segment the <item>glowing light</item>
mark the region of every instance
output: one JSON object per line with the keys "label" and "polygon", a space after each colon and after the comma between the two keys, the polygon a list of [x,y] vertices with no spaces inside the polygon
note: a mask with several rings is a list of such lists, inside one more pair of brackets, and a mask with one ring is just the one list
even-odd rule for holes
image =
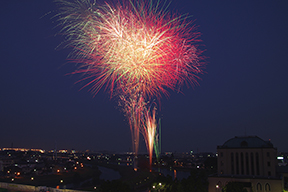
{"label": "glowing light", "polygon": [[154,143],[154,149],[156,157],[158,163],[160,162],[161,146],[161,123],[160,119],[159,119],[157,127],[155,134]]}
{"label": "glowing light", "polygon": [[69,45],[75,48],[71,59],[82,64],[78,70],[72,74],[84,73],[88,76],[82,80],[91,80],[85,86],[93,86],[90,90],[96,93],[103,87],[110,90],[112,95],[114,91],[129,94],[141,94],[144,98],[154,96],[160,96],[162,93],[167,94],[167,88],[174,89],[181,86],[185,81],[194,86],[198,78],[196,74],[202,73],[203,64],[201,55],[202,51],[198,49],[199,33],[195,31],[196,27],[187,21],[187,15],[175,16],[166,11],[167,5],[165,3],[161,6],[150,1],[135,1],[129,0],[113,5],[106,4],[101,6],[94,1],[85,0],[72,2],[67,0],[57,0],[62,4],[59,20],[63,28],[62,32],[66,34]]}
{"label": "glowing light", "polygon": [[151,170],[152,163],[153,149],[154,142],[157,125],[156,122],[156,117],[155,112],[156,114],[156,108],[153,108],[152,113],[152,115],[150,115],[150,109],[147,110],[144,115],[145,119],[145,125],[143,128],[143,133],[142,133],[145,139],[146,144],[148,152],[149,152],[149,156],[150,170]]}
{"label": "glowing light", "polygon": [[177,172],[174,168],[174,179],[178,178],[177,177]]}
{"label": "glowing light", "polygon": [[99,5],[95,1],[87,0],[76,1],[66,0],[57,0],[61,4],[59,17],[60,25],[63,27],[61,32],[67,36],[67,46],[75,48],[69,57],[72,61],[80,64],[79,68],[71,74],[85,74],[86,76],[77,82],[84,81],[85,83],[84,87],[90,87],[89,91],[95,94],[101,89],[108,90],[111,96],[119,96],[121,104],[128,119],[131,133],[133,150],[135,155],[134,162],[136,162],[139,144],[139,133],[141,132],[144,136],[150,159],[150,166],[152,161],[153,145],[157,150],[158,144],[156,130],[156,124],[155,109],[152,109],[152,115],[149,113],[150,107],[147,107],[148,100],[154,97],[159,99],[163,95],[168,96],[168,90],[176,90],[180,93],[180,89],[184,84],[193,86],[197,84],[198,77],[197,75],[203,72],[202,52],[197,44],[201,41],[199,39],[200,34],[194,30],[197,28],[188,21],[188,16],[184,15],[178,16],[167,11],[168,4],[165,2],[161,4],[159,0],[155,3],[151,0],[142,0],[138,1],[130,0],[124,0],[120,3]]}

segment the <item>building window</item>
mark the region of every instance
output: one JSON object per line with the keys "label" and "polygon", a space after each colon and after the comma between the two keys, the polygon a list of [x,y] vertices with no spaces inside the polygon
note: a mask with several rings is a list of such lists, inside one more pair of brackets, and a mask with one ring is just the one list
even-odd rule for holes
{"label": "building window", "polygon": [[222,153],[221,151],[220,156],[223,157],[223,152]]}
{"label": "building window", "polygon": [[249,175],[249,159],[247,151],[246,154],[246,174]]}
{"label": "building window", "polygon": [[236,158],[235,156],[236,160],[236,174],[239,175],[239,157],[237,151],[236,153]]}
{"label": "building window", "polygon": [[271,191],[270,185],[267,183],[265,185],[265,191]]}
{"label": "building window", "polygon": [[256,153],[256,171],[257,175],[260,175],[259,164],[259,155],[260,154]]}
{"label": "building window", "polygon": [[270,152],[267,152],[267,157],[270,157]]}
{"label": "building window", "polygon": [[258,192],[259,191],[262,191],[262,187],[260,183],[258,183],[256,188]]}
{"label": "building window", "polygon": [[271,171],[268,171],[268,176],[271,176]]}
{"label": "building window", "polygon": [[254,157],[252,152],[251,155],[251,174],[254,175],[255,175],[254,168]]}
{"label": "building window", "polygon": [[234,154],[232,151],[231,156],[231,173],[234,174]]}
{"label": "building window", "polygon": [[270,162],[267,162],[267,166],[270,167]]}
{"label": "building window", "polygon": [[244,157],[242,152],[241,152],[240,156],[241,160],[240,158],[241,164],[241,174],[244,175]]}

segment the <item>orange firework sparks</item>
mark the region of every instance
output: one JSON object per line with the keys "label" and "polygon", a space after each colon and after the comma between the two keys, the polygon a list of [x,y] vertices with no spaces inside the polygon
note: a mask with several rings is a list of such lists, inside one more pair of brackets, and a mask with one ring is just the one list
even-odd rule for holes
{"label": "orange firework sparks", "polygon": [[148,152],[149,152],[149,157],[150,169],[151,171],[152,162],[154,141],[156,132],[157,125],[156,120],[156,108],[153,108],[152,113],[152,115],[149,108],[145,113],[145,125],[143,128],[143,133],[145,140]]}

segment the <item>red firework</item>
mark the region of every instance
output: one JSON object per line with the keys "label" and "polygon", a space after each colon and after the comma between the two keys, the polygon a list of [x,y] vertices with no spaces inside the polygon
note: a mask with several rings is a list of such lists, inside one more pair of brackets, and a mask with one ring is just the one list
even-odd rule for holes
{"label": "red firework", "polygon": [[192,85],[197,84],[198,74],[201,74],[204,65],[203,61],[202,52],[198,46],[200,33],[196,32],[196,28],[191,22],[187,21],[189,16],[179,16],[171,14],[166,10],[168,6],[164,4],[160,5],[160,0],[153,4],[152,0],[139,0],[141,1],[124,0],[115,5],[106,3],[102,6],[98,5],[96,1],[86,0],[68,1],[70,0],[58,0],[62,4],[60,15],[60,24],[63,25],[63,31],[67,36],[67,41],[69,45],[75,48],[72,54],[74,61],[81,64],[74,74],[79,73],[87,75],[79,81],[88,81],[84,87],[91,86],[90,90],[96,94],[99,90],[103,88],[110,91],[111,95],[115,95],[119,96],[130,126],[132,138],[132,143],[134,151],[137,157],[139,141],[139,132],[143,134],[150,156],[150,166],[152,162],[153,142],[155,138],[157,124],[156,123],[155,113],[156,109],[147,108],[147,100],[153,97],[160,98],[162,94],[168,95],[168,89],[175,90],[183,86],[183,84]]}
{"label": "red firework", "polygon": [[137,2],[125,1],[114,6],[107,4],[100,6],[93,3],[83,0],[81,6],[61,1],[67,4],[62,19],[68,36],[69,41],[75,48],[77,57],[73,59],[82,64],[78,70],[73,73],[85,73],[87,76],[80,81],[89,79],[89,82],[85,86],[91,85],[91,91],[96,93],[103,87],[110,90],[111,94],[141,94],[144,98],[159,97],[162,93],[167,94],[167,89],[173,89],[181,87],[184,82],[188,82],[193,85],[197,82],[197,74],[201,73],[203,65],[201,56],[202,51],[197,48],[199,33],[195,31],[195,26],[186,20],[187,16],[175,16],[170,14],[159,6],[159,2],[152,4],[152,1],[148,2],[143,1]]}

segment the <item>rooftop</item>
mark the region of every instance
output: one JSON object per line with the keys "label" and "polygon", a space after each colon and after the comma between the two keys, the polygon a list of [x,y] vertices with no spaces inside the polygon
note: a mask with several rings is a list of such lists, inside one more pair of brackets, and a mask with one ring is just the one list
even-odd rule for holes
{"label": "rooftop", "polygon": [[273,144],[269,141],[265,141],[262,139],[256,136],[252,136],[238,137],[237,136],[233,138],[226,141],[222,146],[218,146],[218,148],[273,148]]}

